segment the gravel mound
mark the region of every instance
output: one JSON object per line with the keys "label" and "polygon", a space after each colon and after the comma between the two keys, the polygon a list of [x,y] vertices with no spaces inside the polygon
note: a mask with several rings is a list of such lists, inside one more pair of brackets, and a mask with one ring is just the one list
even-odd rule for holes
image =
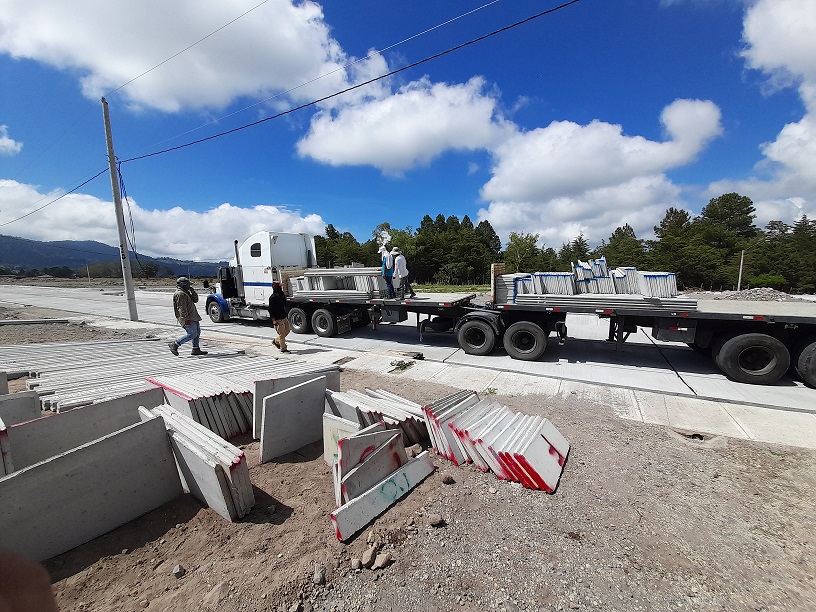
{"label": "gravel mound", "polygon": [[789,301],[800,302],[808,301],[790,295],[781,291],[766,287],[759,287],[757,288],[745,289],[740,291],[708,292],[687,295],[686,297],[692,297],[700,299],[727,300],[777,302],[785,302]]}

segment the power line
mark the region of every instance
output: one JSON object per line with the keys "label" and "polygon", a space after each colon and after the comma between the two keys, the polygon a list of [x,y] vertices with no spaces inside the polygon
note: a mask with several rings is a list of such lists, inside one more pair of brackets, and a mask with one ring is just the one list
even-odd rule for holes
{"label": "power line", "polygon": [[567,2],[476,38],[410,64],[328,95],[278,113],[269,117],[203,138],[148,154],[125,159],[121,163],[135,161],[178,150],[202,143],[267,122],[320,103],[415,67],[451,53],[544,16],[555,12],[577,3],[582,0],[571,0]]}
{"label": "power line", "polygon": [[488,7],[502,0],[493,0],[487,3],[404,39],[371,53],[366,56],[347,63],[335,69],[320,75],[310,80],[280,92],[223,116],[176,135],[146,146],[142,150],[173,140],[222,121],[274,99],[285,95],[352,66],[370,59],[375,56],[449,24]]}
{"label": "power line", "polygon": [[51,201],[44,205],[10,221],[4,223],[0,223],[0,227],[6,226],[29,216],[47,207],[79,189],[108,171],[107,167],[92,177]]}
{"label": "power line", "polygon": [[[446,50],[405,66],[323,97],[287,110],[272,116],[197,140],[148,154],[119,161],[119,164],[143,159],[174,151],[205,142],[275,119],[330,99],[423,64],[524,24],[577,3],[582,0],[570,0],[570,1],[541,12],[489,33],[450,48]],[[69,191],[40,207],[10,221],[0,223],[0,227],[7,226],[31,215],[47,207],[79,189],[109,170],[106,168]]]}
{"label": "power line", "polygon": [[245,16],[268,2],[270,0],[263,0],[262,2],[212,32],[156,65],[142,73],[120,86],[106,94],[106,96],[122,89],[131,83],[177,57],[217,33],[239,20]]}
{"label": "power line", "polygon": [[[171,56],[147,70],[105,94],[101,97],[106,97],[124,88],[135,81],[170,61],[239,20],[269,1],[270,0],[264,0],[258,4],[237,17]],[[68,127],[35,155],[11,180],[15,180],[20,176],[77,125],[82,118],[89,113],[94,103],[89,103],[88,108],[77,117],[69,127]],[[0,190],[5,188],[5,184],[0,186]]]}

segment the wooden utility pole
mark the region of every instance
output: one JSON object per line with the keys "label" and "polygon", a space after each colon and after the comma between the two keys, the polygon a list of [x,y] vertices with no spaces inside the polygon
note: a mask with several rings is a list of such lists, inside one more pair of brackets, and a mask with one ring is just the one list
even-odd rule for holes
{"label": "wooden utility pole", "polygon": [[121,258],[125,291],[127,298],[130,320],[138,322],[138,317],[130,262],[129,257],[121,198],[110,124],[108,105],[103,96],[102,101],[108,155],[110,168],[110,175],[118,229],[120,253]]}

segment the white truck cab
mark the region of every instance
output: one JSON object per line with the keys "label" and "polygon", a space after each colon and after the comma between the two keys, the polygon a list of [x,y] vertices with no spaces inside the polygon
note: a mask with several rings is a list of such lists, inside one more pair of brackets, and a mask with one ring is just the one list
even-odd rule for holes
{"label": "white truck cab", "polygon": [[207,299],[207,311],[213,321],[222,321],[231,317],[269,319],[268,304],[274,281],[282,281],[284,272],[316,267],[315,243],[313,235],[301,233],[283,233],[260,231],[250,236],[240,246],[237,239],[234,244],[235,255],[227,268],[219,268],[219,278],[215,290]]}

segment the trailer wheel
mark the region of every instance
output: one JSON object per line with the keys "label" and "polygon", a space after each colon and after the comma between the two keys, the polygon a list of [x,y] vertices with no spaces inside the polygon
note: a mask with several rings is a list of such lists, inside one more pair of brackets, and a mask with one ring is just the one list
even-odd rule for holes
{"label": "trailer wheel", "polygon": [[515,359],[532,361],[539,358],[546,351],[546,341],[547,335],[542,328],[533,323],[525,321],[520,321],[509,326],[505,332],[503,338],[503,344],[505,349],[510,356]]}
{"label": "trailer wheel", "polygon": [[289,320],[291,328],[294,333],[301,334],[308,333],[311,329],[311,321],[304,309],[297,307],[292,307],[289,311],[287,316]]}
{"label": "trailer wheel", "polygon": [[225,322],[228,318],[228,316],[224,314],[219,303],[215,300],[212,300],[207,307],[207,312],[211,320],[216,323],[220,323]]}
{"label": "trailer wheel", "polygon": [[721,364],[719,357],[722,349],[726,342],[739,335],[738,333],[730,332],[731,333],[726,333],[716,337],[711,347],[711,356],[715,362],[715,363],[722,371],[723,367]]}
{"label": "trailer wheel", "polygon": [[487,322],[480,320],[469,320],[462,324],[457,333],[457,340],[460,347],[468,354],[483,356],[492,352],[495,347],[496,339],[496,335],[493,329]]}
{"label": "trailer wheel", "polygon": [[778,380],[787,371],[790,364],[790,355],[787,348],[781,341],[769,335],[757,333],[749,333],[735,336],[725,342],[717,355],[717,364],[724,373],[736,381],[755,384],[770,384]]}
{"label": "trailer wheel", "polygon": [[798,354],[794,364],[796,371],[803,381],[811,386],[816,387],[816,340],[797,349]]}
{"label": "trailer wheel", "polygon": [[330,337],[336,334],[337,322],[335,315],[327,309],[318,309],[313,314],[311,320],[313,330],[318,336],[325,337]]}

